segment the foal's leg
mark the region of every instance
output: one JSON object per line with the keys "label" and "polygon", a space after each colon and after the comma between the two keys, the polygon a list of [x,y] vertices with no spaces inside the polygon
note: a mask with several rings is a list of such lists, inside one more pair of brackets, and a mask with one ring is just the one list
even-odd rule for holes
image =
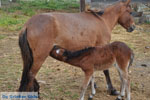
{"label": "foal's leg", "polygon": [[110,70],[105,70],[102,72],[104,72],[107,84],[109,94],[112,95],[119,95],[119,93],[113,86],[110,78],[109,71]]}
{"label": "foal's leg", "polygon": [[117,67],[120,77],[121,81],[121,91],[120,89],[121,92],[119,96],[118,96],[116,100],[122,100],[125,95],[125,89],[127,93],[127,100],[130,100],[130,80],[128,76],[128,65],[127,63],[127,67]]}
{"label": "foal's leg", "polygon": [[96,93],[95,87],[94,84],[95,86],[94,80],[94,76],[92,76],[91,83],[91,87],[92,93],[90,95],[88,100],[92,100],[93,97]]}
{"label": "foal's leg", "polygon": [[81,91],[80,98],[79,100],[84,100],[84,96],[88,86],[92,77],[93,71],[89,70],[90,71],[85,71],[85,77],[84,82],[83,82]]}
{"label": "foal's leg", "polygon": [[127,96],[127,100],[131,100],[130,85],[130,77],[129,79],[128,75],[126,75],[127,78],[125,82],[126,82],[125,85],[126,83],[126,88]]}
{"label": "foal's leg", "polygon": [[94,84],[95,84],[94,81],[94,76],[92,76],[91,83],[92,95],[95,95],[96,93],[95,87]]}
{"label": "foal's leg", "polygon": [[118,72],[120,77],[121,83],[120,90],[120,94],[117,98],[116,100],[122,100],[125,95],[125,84],[124,79],[122,73],[122,72],[118,67]]}
{"label": "foal's leg", "polygon": [[124,78],[121,79],[123,80],[122,83],[121,88],[121,92],[119,96],[118,96],[116,100],[122,100],[122,99],[125,95],[125,91],[126,89],[127,96],[127,100],[131,100],[130,91],[130,80],[128,76],[128,72],[122,72],[124,73],[120,76]]}

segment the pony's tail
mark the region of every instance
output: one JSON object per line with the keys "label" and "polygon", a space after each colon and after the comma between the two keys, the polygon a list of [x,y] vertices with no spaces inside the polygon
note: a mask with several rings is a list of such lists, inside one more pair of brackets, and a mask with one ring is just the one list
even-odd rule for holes
{"label": "pony's tail", "polygon": [[27,38],[27,27],[21,34],[19,37],[19,45],[21,52],[23,63],[23,69],[22,76],[20,84],[19,91],[26,91],[27,87],[28,84],[30,79],[29,76],[29,72],[33,63],[33,60],[32,51],[29,45]]}

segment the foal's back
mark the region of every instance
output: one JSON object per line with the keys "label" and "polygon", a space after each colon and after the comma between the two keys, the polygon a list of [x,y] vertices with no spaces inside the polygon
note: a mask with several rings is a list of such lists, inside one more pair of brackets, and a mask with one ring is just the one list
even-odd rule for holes
{"label": "foal's back", "polygon": [[133,51],[124,43],[122,42],[117,41],[112,43],[111,44],[111,49],[115,56],[117,64],[120,66],[126,67],[124,66],[130,66],[131,65],[133,61],[134,55]]}
{"label": "foal's back", "polygon": [[134,55],[132,51],[126,44],[122,42],[116,41],[117,42],[113,42],[104,46],[96,46],[95,49],[91,55],[90,58],[92,62],[88,62],[94,64],[94,68],[97,70],[105,70],[109,68],[114,64],[116,63],[120,66],[126,67],[128,64],[132,63],[132,60]]}

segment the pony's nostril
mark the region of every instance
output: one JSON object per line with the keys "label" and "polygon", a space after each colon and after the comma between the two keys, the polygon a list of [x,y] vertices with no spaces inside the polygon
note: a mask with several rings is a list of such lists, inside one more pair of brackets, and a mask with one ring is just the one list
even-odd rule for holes
{"label": "pony's nostril", "polygon": [[134,31],[135,27],[135,25],[133,25],[127,29],[127,32],[131,32]]}

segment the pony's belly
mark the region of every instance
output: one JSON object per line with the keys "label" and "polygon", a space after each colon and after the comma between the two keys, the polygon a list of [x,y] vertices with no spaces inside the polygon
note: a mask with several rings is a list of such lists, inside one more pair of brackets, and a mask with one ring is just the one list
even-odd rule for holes
{"label": "pony's belly", "polygon": [[58,45],[68,50],[75,50],[73,51],[78,50],[88,47],[92,47],[96,45],[96,41],[95,37],[89,38],[80,38],[82,37],[78,38],[74,37],[75,38],[63,37],[61,38],[57,38],[54,44],[54,45]]}
{"label": "pony's belly", "polygon": [[110,63],[101,65],[100,64],[94,65],[94,70],[97,71],[101,71],[106,70],[113,66],[115,64],[113,63]]}

